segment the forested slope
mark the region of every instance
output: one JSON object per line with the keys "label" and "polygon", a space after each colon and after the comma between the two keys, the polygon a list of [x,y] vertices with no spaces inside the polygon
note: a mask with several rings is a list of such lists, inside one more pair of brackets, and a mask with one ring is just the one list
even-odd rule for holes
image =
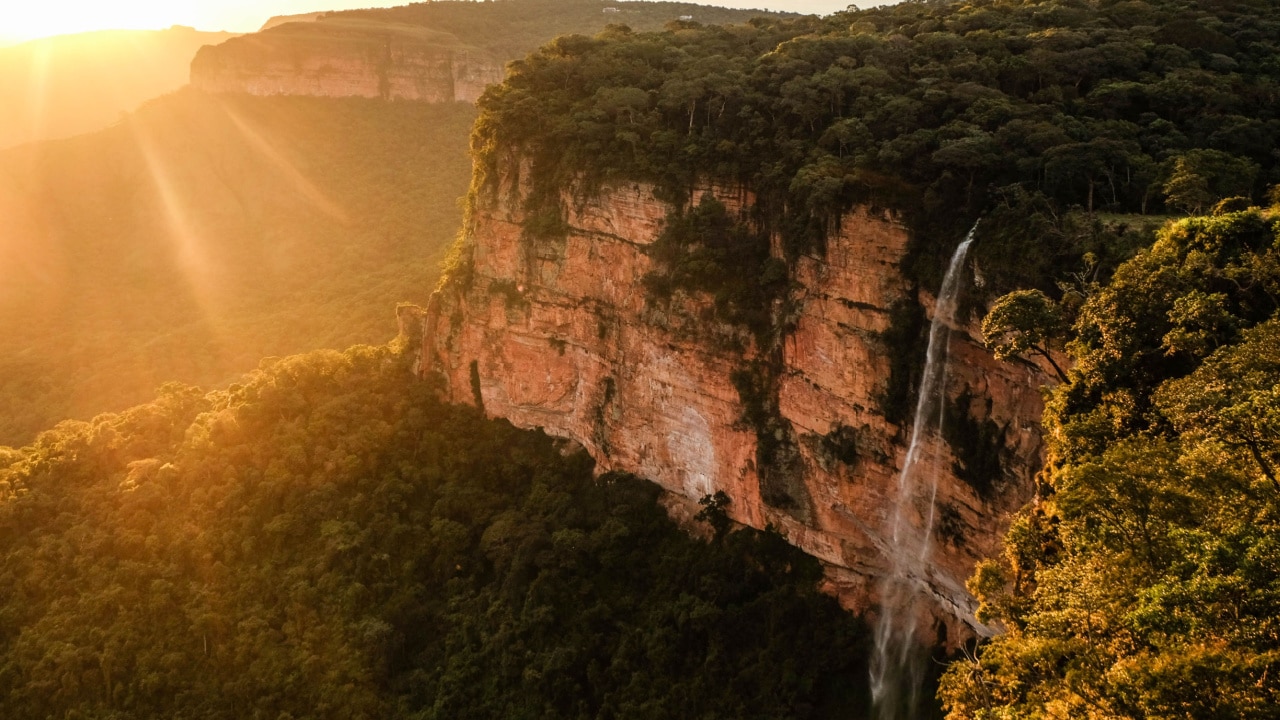
{"label": "forested slope", "polygon": [[426,302],[442,253],[457,232],[470,168],[465,141],[475,113],[471,106],[300,98],[213,97],[186,90],[155,100],[110,129],[70,139],[15,148],[0,154],[0,264],[6,272],[0,293],[0,444],[21,444],[63,418],[80,418],[146,401],[160,384],[173,380],[213,387],[255,367],[262,357],[383,340],[395,333],[394,305],[402,301]]}
{"label": "forested slope", "polygon": [[[589,193],[607,183],[651,181],[675,204],[649,291],[719,294],[718,312],[769,337],[795,256],[817,250],[843,210],[862,202],[900,211],[916,238],[912,273],[924,286],[974,218],[984,217],[974,255],[984,284],[970,307],[1017,288],[990,340],[1012,353],[1042,345],[1070,356],[1046,414],[1049,456],[1036,501],[1015,520],[1004,555],[982,566],[972,583],[986,618],[1006,631],[950,670],[940,696],[959,718],[1272,718],[1280,701],[1280,349],[1280,229],[1275,211],[1247,207],[1278,181],[1280,9],[1259,0],[912,2],[825,19],[764,20],[728,29],[682,24],[652,35],[615,26],[596,38],[563,37],[516,66],[510,81],[485,96],[473,139],[476,194],[506,191],[497,180],[525,170],[530,240],[563,232],[563,189]],[[563,457],[549,440],[435,401],[432,386],[411,381],[400,350],[362,348],[276,360],[222,393],[167,385],[153,404],[56,427],[22,449],[0,448],[0,693],[11,716],[224,717],[851,717],[867,707],[862,628],[814,589],[820,571],[774,535],[729,531],[711,507],[712,541],[686,538],[660,514],[651,486],[615,476],[593,485],[585,456]],[[54,214],[17,222],[61,229],[36,244],[0,243],[24,290],[7,294],[6,348],[19,347],[0,378],[26,393],[53,418],[75,412],[72,379],[143,394],[160,379],[225,378],[227,368],[322,337],[336,345],[390,333],[357,316],[429,289],[418,233],[457,221],[421,201],[437,180],[399,174],[442,143],[421,129],[465,127],[469,111],[302,100],[211,100],[187,93],[154,105],[105,136],[121,149],[86,163],[76,141],[8,157],[0,168],[63,161],[76,181],[4,180],[6,191],[59,199]],[[756,204],[744,220],[712,205],[684,208],[692,186],[707,180],[752,189]],[[348,301],[370,256],[398,267],[364,304]],[[111,347],[172,359],[148,375],[106,359]],[[1135,215],[1197,213],[1166,226],[1143,252]],[[221,127],[205,142],[163,119],[184,111]],[[172,145],[213,169],[188,175],[160,149]],[[47,418],[4,412],[22,440]],[[227,250],[201,243],[209,228],[230,228]],[[206,216],[187,201],[203,193],[223,198]],[[159,327],[195,336],[147,347]],[[165,232],[125,232],[155,216]],[[99,253],[62,253],[74,236]],[[770,235],[783,238],[784,258],[769,258]],[[338,285],[321,269],[350,268]],[[121,238],[152,238],[135,253]]]}
{"label": "forested slope", "polygon": [[1047,313],[1009,315],[1033,322],[987,323],[993,341],[1034,337],[1041,342],[1065,341],[1074,366],[1052,394],[1045,420],[1050,455],[1038,501],[1021,513],[1006,539],[1004,556],[982,565],[970,585],[984,602],[981,613],[1008,631],[950,670],[943,694],[954,718],[1271,718],[1280,704],[1280,403],[1280,225],[1275,212],[1255,208],[1180,221],[1165,227],[1154,245],[1120,267],[1109,284],[1084,286],[1083,305],[1038,303]]}
{"label": "forested slope", "polygon": [[[155,387],[169,380],[216,386],[254,367],[261,357],[385,340],[393,331],[394,305],[402,301],[426,303],[442,252],[458,231],[470,170],[467,143],[473,108],[298,98],[209,97],[185,89],[147,104],[106,130],[58,142],[33,144],[0,153],[0,260],[7,272],[0,299],[0,443],[21,443],[58,420],[120,409],[149,398]],[[444,2],[327,14],[301,31],[325,37],[326,22],[336,28],[332,41],[341,43],[343,23],[394,24],[503,57],[518,57],[561,33],[598,30],[613,21],[654,29],[686,13],[713,22],[743,21],[759,13],[674,3],[627,3],[609,14],[597,0],[517,0],[498,3]],[[70,54],[58,62],[99,73],[109,64]],[[256,42],[290,38],[290,31],[252,35]],[[45,90],[54,91],[60,63],[53,63]],[[101,78],[92,90],[107,92],[113,83]],[[122,80],[138,80],[139,72],[121,71]],[[184,79],[190,54],[180,62]],[[163,37],[186,38],[176,29]]]}
{"label": "forested slope", "polygon": [[222,393],[168,384],[155,402],[86,422],[65,422],[23,449],[0,448],[0,690],[6,718],[85,717],[281,718],[856,718],[866,703],[865,637],[861,624],[816,590],[821,568],[775,535],[730,530],[722,512],[709,506],[706,542],[677,529],[656,502],[657,487],[629,476],[592,479],[592,461],[581,452],[565,456],[550,439],[435,400],[435,388],[411,376],[408,355],[385,348],[359,347],[279,359]]}

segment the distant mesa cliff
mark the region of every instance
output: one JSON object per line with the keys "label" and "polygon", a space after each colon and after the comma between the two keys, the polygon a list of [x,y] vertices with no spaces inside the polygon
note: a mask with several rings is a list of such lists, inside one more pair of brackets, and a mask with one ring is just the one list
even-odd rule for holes
{"label": "distant mesa cliff", "polygon": [[[401,325],[422,336],[421,373],[442,377],[454,402],[482,402],[487,414],[578,441],[596,458],[600,471],[627,471],[656,481],[687,508],[703,496],[723,490],[733,519],[754,527],[776,526],[796,545],[826,563],[831,587],[851,609],[866,610],[877,602],[875,580],[886,571],[886,519],[892,510],[908,429],[887,420],[879,405],[889,373],[890,354],[883,339],[897,305],[911,297],[911,285],[899,270],[909,235],[892,213],[858,209],[849,214],[822,253],[803,256],[794,264],[786,331],[767,359],[743,329],[715,321],[711,298],[699,293],[676,293],[667,303],[648,298],[642,280],[655,266],[647,250],[658,238],[670,208],[643,184],[613,188],[584,203],[565,191],[569,229],[565,239],[533,240],[524,232],[521,195],[479,201],[458,267],[424,313],[406,310]],[[1030,499],[1030,479],[1040,465],[1041,374],[1034,367],[995,362],[967,325],[952,337],[950,406],[962,422],[994,430],[1001,469],[996,483],[980,490],[958,477],[965,459],[945,448],[947,463],[938,493],[935,545],[925,576],[916,579],[928,589],[951,642],[981,629],[973,618],[974,604],[964,585],[977,560],[996,552],[1010,513]],[[751,203],[746,193],[705,187],[693,197],[712,192],[733,213]],[[744,388],[743,368],[773,366],[772,376],[752,390]],[[749,404],[767,404],[774,417],[766,433],[751,424]],[[761,442],[772,445],[773,467],[762,467]],[[918,299],[927,310],[933,299],[923,292]]]}
{"label": "distant mesa cliff", "polygon": [[502,80],[503,63],[485,51],[461,45],[453,36],[421,27],[360,20],[330,20],[323,22],[292,22],[215,46],[202,47],[191,64],[191,85],[209,93],[245,93],[258,96],[293,95],[418,100],[432,102],[474,102],[488,85]]}
{"label": "distant mesa cliff", "polygon": [[313,22],[327,15],[326,11],[315,12],[290,15],[271,16],[258,30],[263,31],[289,23],[298,22]]}
{"label": "distant mesa cliff", "polygon": [[397,7],[274,16],[257,33],[229,43],[202,49],[191,64],[191,84],[208,92],[447,101],[475,101],[487,85],[501,81],[507,61],[519,59],[557,37],[569,35],[595,35],[611,24],[623,24],[638,32],[659,30],[671,22],[695,12],[699,22],[714,24],[744,23],[756,16],[782,17],[788,14],[726,9],[674,2],[626,2],[606,13],[598,0],[511,0],[504,2],[425,2]]}

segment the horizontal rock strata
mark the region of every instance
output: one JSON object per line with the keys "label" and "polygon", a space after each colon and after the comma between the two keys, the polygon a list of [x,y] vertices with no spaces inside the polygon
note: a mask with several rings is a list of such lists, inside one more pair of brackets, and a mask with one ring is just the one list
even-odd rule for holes
{"label": "horizontal rock strata", "polygon": [[[886,532],[909,429],[888,421],[879,405],[891,365],[881,335],[891,324],[891,308],[913,292],[898,268],[909,236],[892,214],[859,209],[846,216],[824,251],[792,262],[793,294],[774,379],[779,440],[795,448],[785,473],[760,471],[757,433],[743,421],[744,405],[731,376],[760,357],[748,332],[716,321],[710,297],[679,292],[662,304],[648,298],[641,280],[655,268],[645,249],[659,237],[668,209],[646,185],[608,190],[586,203],[571,203],[565,239],[532,241],[523,234],[519,201],[480,202],[456,275],[434,298],[421,321],[423,374],[442,376],[454,401],[482,401],[487,414],[580,442],[606,471],[627,471],[652,480],[688,503],[720,490],[732,498],[728,510],[736,521],[758,528],[774,525],[794,544],[827,564],[830,587],[853,610],[874,608],[876,579],[885,571]],[[973,601],[963,586],[977,560],[995,551],[1010,514],[1030,497],[1031,477],[1040,464],[1041,373],[1032,366],[996,362],[976,340],[969,325],[953,335],[951,396],[968,398],[970,417],[992,421],[1004,430],[1002,477],[983,495],[957,476],[951,451],[944,447],[934,551],[919,580],[935,598],[935,618],[944,618],[952,642],[977,629]],[[751,199],[742,193],[706,190],[735,212]],[[933,298],[919,296],[928,311]]]}
{"label": "horizontal rock strata", "polygon": [[449,37],[416,28],[370,23],[309,22],[291,23],[217,45],[201,48],[191,65],[191,85],[210,93],[243,93],[260,96],[285,95],[380,98],[437,102],[474,102],[487,86],[503,78],[503,63],[480,51],[454,46]]}

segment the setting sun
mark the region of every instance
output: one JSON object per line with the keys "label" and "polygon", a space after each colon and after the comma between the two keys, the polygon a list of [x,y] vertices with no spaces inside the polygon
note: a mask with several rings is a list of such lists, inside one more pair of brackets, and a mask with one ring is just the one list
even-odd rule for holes
{"label": "setting sun", "polygon": [[69,2],[31,3],[16,4],[0,12],[0,27],[5,35],[18,39],[25,39],[109,28],[152,29],[175,23],[171,20],[185,10],[182,6],[162,0],[137,0],[125,3]]}
{"label": "setting sun", "polygon": [[187,2],[172,2],[168,0],[123,0],[118,2],[104,3],[88,0],[50,0],[45,2],[4,4],[0,9],[0,42],[17,42],[50,36],[106,29],[159,29],[175,25],[185,25],[207,30],[253,31],[273,15],[300,13],[356,7],[385,6],[404,3],[362,0],[278,0],[263,2],[256,0],[194,0]]}

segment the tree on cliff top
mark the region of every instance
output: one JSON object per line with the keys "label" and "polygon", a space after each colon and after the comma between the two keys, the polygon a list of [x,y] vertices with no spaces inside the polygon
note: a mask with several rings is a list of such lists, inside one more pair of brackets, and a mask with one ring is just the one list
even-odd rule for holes
{"label": "tree on cliff top", "polygon": [[[1274,149],[1280,136],[1280,117],[1272,97],[1280,86],[1273,58],[1280,50],[1280,8],[1272,4],[1191,3],[1175,0],[1135,3],[997,0],[983,3],[907,3],[837,14],[827,19],[761,20],[728,28],[682,23],[656,34],[613,28],[596,37],[563,37],[513,65],[507,81],[484,96],[473,144],[478,159],[475,193],[481,200],[496,189],[498,174],[527,168],[531,203],[559,211],[560,189],[572,186],[587,193],[607,182],[651,181],[677,205],[685,204],[695,183],[706,181],[749,187],[757,199],[753,217],[763,230],[780,235],[789,258],[817,248],[853,202],[902,210],[918,241],[910,266],[927,285],[938,282],[935,269],[972,222],[1013,186],[1045,201],[1047,217],[1057,217],[1073,206],[1124,213],[1161,210],[1167,173],[1181,157],[1185,165],[1237,168],[1225,173],[1199,167],[1213,201],[1229,195],[1256,196],[1260,184],[1280,180]],[[1055,259],[1035,286],[1052,291],[1056,273],[1077,266],[1086,248],[1043,247],[1041,237],[1022,235],[1014,252],[993,253],[979,241],[975,258],[995,280],[1043,256]],[[1174,206],[1185,199],[1179,180],[1171,185]],[[989,222],[982,235],[1002,230]],[[618,92],[629,98],[621,111]]]}

